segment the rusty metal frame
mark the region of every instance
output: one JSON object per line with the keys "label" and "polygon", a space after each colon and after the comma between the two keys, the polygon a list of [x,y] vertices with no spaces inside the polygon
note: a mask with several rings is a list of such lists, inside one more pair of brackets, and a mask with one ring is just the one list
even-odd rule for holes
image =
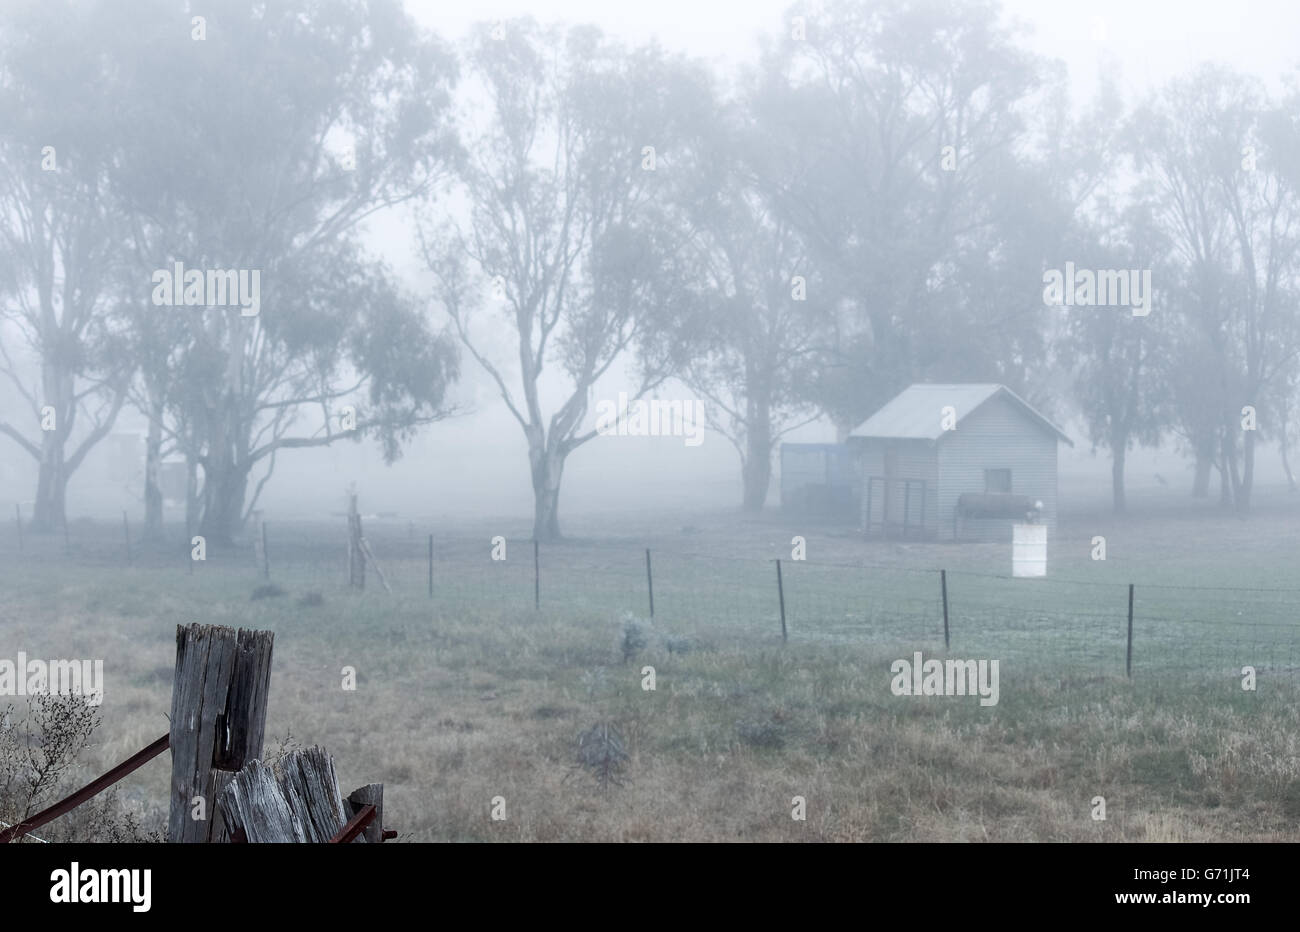
{"label": "rusty metal frame", "polygon": [[377,810],[373,804],[366,804],[348,821],[330,841],[331,844],[346,844],[354,840],[375,818]]}
{"label": "rusty metal frame", "polygon": [[36,814],[0,832],[0,844],[8,843],[65,814],[93,797],[131,773],[169,748],[170,736],[165,734],[143,749],[74,793]]}

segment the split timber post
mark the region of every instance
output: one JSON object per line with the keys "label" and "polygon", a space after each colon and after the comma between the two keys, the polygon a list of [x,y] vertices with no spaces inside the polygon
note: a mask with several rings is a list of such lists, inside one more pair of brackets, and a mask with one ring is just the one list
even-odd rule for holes
{"label": "split timber post", "polygon": [[229,841],[217,801],[238,771],[249,761],[259,758],[262,752],[274,637],[272,632],[194,624],[177,627],[177,647],[172,699],[170,741],[172,764],[168,842],[211,843]]}
{"label": "split timber post", "polygon": [[362,545],[362,525],[357,503],[357,494],[350,494],[348,519],[349,525],[348,552],[349,562],[349,586],[364,589],[365,585],[365,570],[366,558]]}
{"label": "split timber post", "polygon": [[340,791],[333,759],[323,748],[313,747],[290,752],[273,767],[259,760],[252,760],[234,776],[218,801],[222,819],[230,828],[231,841],[253,843],[322,843],[352,841],[378,843],[396,834],[383,831],[383,784],[369,784],[344,797]]}

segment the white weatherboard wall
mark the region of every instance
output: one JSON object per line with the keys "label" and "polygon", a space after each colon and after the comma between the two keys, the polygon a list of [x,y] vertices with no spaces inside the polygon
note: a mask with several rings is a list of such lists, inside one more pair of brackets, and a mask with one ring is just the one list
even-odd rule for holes
{"label": "white weatherboard wall", "polygon": [[1012,550],[1013,568],[1012,577],[1045,577],[1047,570],[1047,526],[1042,524],[1015,523],[1013,527],[1013,545]]}
{"label": "white weatherboard wall", "polygon": [[[1043,501],[1044,506],[1039,519],[1046,528],[1055,528],[1057,507],[1057,456],[1058,438],[1007,397],[994,397],[965,416],[959,411],[960,422],[955,430],[945,433],[938,443],[938,487],[937,503],[940,534],[951,537],[957,501],[962,493],[985,493],[985,469],[1011,469],[1012,477],[1011,493]],[[968,520],[962,523],[962,538],[992,541],[1005,540],[1007,519]]]}

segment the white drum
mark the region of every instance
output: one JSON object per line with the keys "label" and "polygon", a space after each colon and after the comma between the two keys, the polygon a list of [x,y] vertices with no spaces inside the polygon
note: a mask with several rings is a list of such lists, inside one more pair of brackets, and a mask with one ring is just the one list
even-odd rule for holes
{"label": "white drum", "polygon": [[1047,562],[1047,525],[1018,523],[1013,526],[1013,577],[1045,577]]}

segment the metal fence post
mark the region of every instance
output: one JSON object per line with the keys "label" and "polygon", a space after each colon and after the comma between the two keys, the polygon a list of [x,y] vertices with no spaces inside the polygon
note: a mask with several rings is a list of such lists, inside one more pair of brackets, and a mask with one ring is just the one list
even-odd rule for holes
{"label": "metal fence post", "polygon": [[1127,641],[1126,652],[1126,676],[1131,678],[1132,674],[1132,646],[1133,626],[1134,604],[1134,584],[1130,583],[1128,587]]}
{"label": "metal fence post", "polygon": [[781,625],[782,629],[783,642],[788,643],[788,635],[787,631],[784,594],[781,564],[781,560],[778,557],[776,564]]}
{"label": "metal fence post", "polygon": [[652,571],[651,556],[650,548],[646,548],[645,553],[647,582],[650,617],[653,621],[654,615],[654,601]]}
{"label": "metal fence post", "polygon": [[950,648],[949,607],[948,593],[946,582],[946,569],[941,569],[941,582],[943,617],[945,649]]}

